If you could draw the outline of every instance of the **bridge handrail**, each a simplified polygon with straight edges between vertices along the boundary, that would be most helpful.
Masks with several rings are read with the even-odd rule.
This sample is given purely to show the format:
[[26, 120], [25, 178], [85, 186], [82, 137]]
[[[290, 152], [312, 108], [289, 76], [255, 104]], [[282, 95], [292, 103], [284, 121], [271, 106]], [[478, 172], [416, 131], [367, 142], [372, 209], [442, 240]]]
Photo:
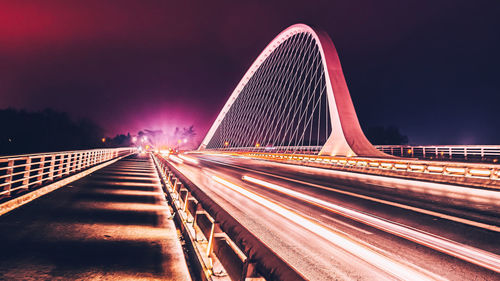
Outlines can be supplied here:
[[132, 147], [116, 148], [66, 151], [6, 156], [0, 157], [0, 198], [10, 197], [16, 193], [22, 192], [43, 185], [44, 183], [53, 181], [87, 168], [124, 155], [136, 150]]
[[454, 162], [446, 161], [429, 161], [405, 158], [393, 158], [389, 159], [383, 158], [352, 157], [330, 156], [325, 156], [302, 154], [267, 153], [259, 152], [232, 152], [210, 151], [203, 152], [197, 151], [191, 153], [199, 153], [206, 154], [243, 156], [252, 157], [274, 161], [290, 161], [296, 164], [311, 166], [320, 166], [324, 168], [343, 169], [354, 170], [371, 173], [384, 173], [402, 176], [410, 178], [420, 178], [424, 177], [429, 180], [469, 185], [474, 186], [500, 189], [500, 164], [480, 163]]
[[379, 150], [385, 153], [397, 156], [406, 157], [414, 157], [424, 159], [446, 159], [451, 160], [455, 159], [472, 160], [489, 160], [495, 163], [500, 160], [500, 145], [376, 145], [375, 147]]

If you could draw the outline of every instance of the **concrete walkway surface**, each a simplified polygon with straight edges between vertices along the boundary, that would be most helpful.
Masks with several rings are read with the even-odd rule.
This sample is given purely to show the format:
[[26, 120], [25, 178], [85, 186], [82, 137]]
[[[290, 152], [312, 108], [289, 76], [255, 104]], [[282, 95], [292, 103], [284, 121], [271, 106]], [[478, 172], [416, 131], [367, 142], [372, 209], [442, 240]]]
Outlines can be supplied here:
[[0, 280], [177, 280], [191, 280], [177, 231], [173, 221], [169, 219], [170, 214], [152, 161], [148, 155], [137, 155], [127, 157], [96, 172], [78, 181], [74, 182], [0, 217]]

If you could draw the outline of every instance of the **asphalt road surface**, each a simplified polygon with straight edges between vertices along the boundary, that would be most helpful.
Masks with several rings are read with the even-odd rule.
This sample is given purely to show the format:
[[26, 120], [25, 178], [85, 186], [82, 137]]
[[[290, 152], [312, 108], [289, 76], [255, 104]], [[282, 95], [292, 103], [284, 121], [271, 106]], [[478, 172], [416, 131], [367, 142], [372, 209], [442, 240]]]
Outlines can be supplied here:
[[[477, 212], [469, 208], [460, 208], [428, 200], [423, 196], [415, 196], [415, 190], [401, 190], [407, 183], [388, 179], [381, 186], [377, 179], [359, 177], [354, 172], [347, 176], [324, 169], [291, 165], [247, 158], [195, 154], [183, 155], [199, 161], [170, 161], [174, 166], [292, 266], [307, 278], [313, 280], [500, 280], [500, 220], [498, 211]], [[426, 185], [412, 182], [417, 187]], [[392, 187], [395, 192], [386, 192]]]

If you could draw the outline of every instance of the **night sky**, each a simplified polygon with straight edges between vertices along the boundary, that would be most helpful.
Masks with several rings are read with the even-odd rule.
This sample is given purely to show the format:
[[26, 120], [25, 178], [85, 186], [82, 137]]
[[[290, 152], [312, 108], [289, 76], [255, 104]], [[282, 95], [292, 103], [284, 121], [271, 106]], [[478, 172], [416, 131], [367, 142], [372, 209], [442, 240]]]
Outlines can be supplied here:
[[255, 58], [280, 31], [295, 23], [304, 23], [325, 30], [332, 38], [338, 50], [346, 79], [362, 126], [396, 126], [409, 137], [411, 144], [500, 144], [499, 118], [500, 114], [500, 1], [417, 1], [385, 0], [375, 1], [149, 1], [72, 1], [0, 1], [0, 108], [10, 107], [37, 110], [49, 107], [70, 113], [74, 118], [89, 117], [104, 127], [109, 135], [138, 131], [142, 129], [160, 129], [167, 131], [194, 124], [199, 136], [203, 137], [234, 88]]

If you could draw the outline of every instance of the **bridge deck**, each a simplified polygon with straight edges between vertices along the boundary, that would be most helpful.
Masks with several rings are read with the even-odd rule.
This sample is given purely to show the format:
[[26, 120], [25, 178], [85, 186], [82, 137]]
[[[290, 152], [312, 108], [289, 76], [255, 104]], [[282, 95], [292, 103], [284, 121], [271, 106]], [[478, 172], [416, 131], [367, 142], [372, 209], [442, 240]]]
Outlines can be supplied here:
[[0, 217], [0, 279], [99, 279], [155, 279], [186, 280], [190, 279], [183, 253], [173, 221], [168, 219], [169, 213], [153, 164], [149, 156], [131, 156], [104, 168], [86, 177]]

